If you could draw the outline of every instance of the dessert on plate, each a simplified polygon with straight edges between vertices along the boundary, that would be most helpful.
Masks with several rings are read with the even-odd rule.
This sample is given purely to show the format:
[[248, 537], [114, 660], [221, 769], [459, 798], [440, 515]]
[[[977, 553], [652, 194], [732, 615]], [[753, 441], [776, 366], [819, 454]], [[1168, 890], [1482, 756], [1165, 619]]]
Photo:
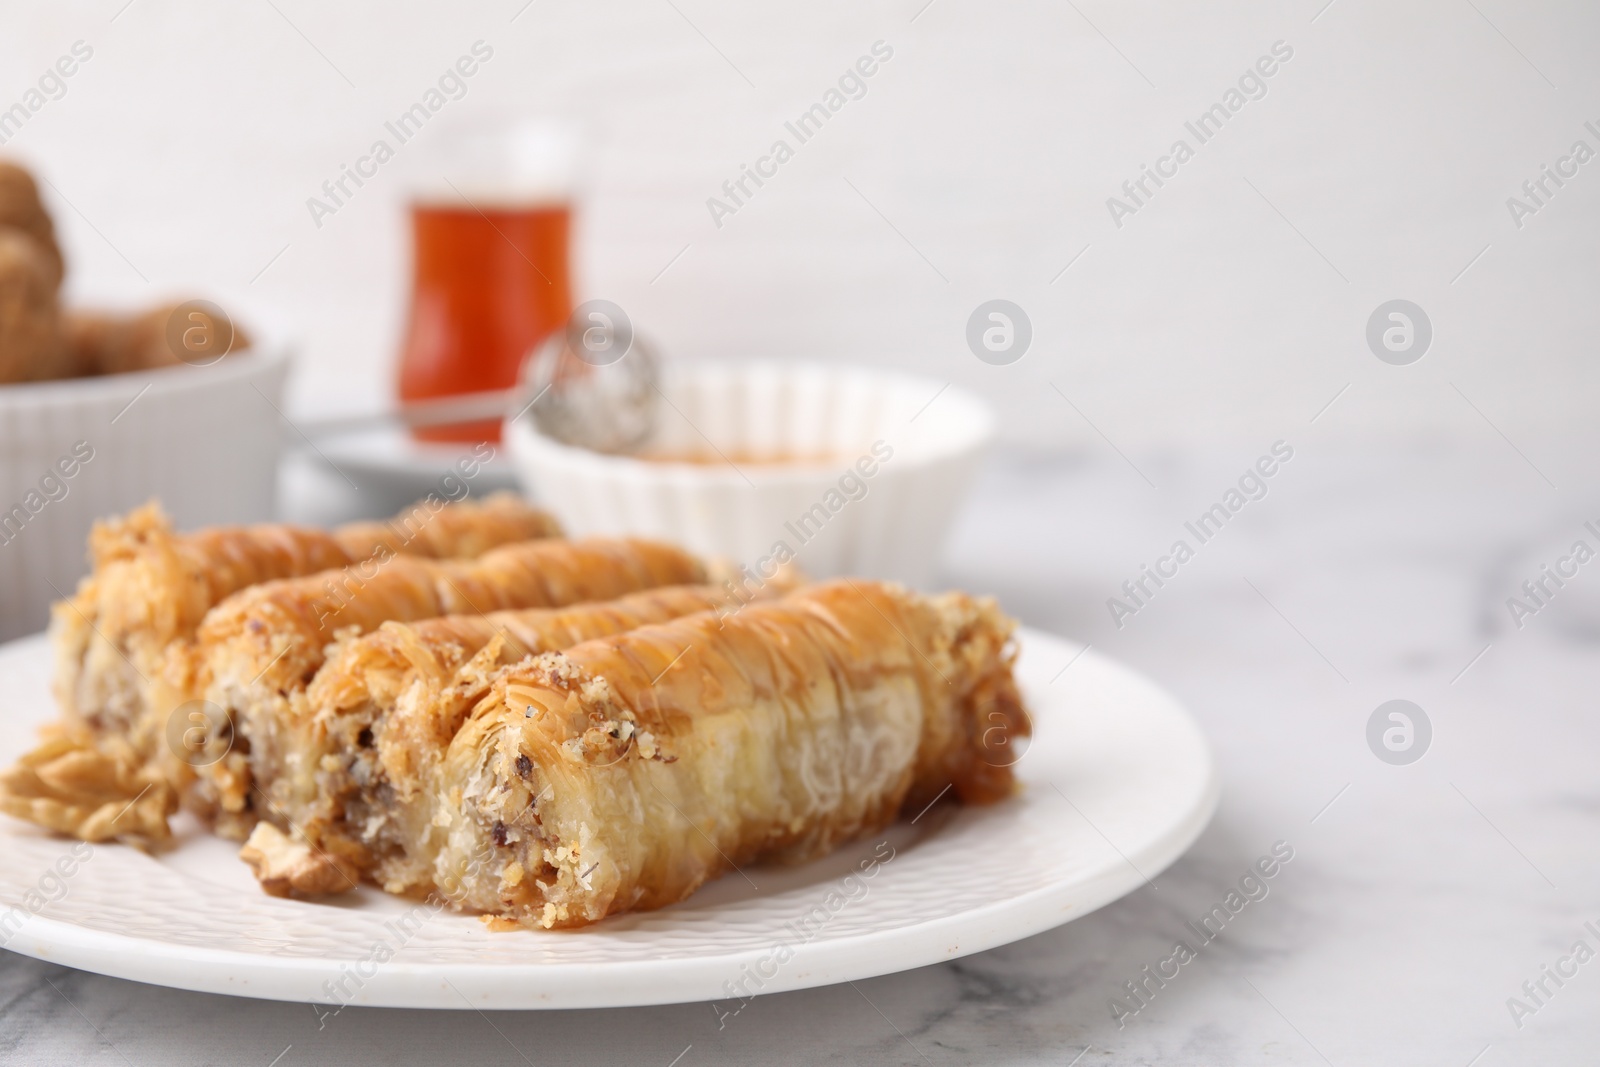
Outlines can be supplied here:
[[706, 881], [750, 863], [808, 861], [948, 795], [970, 805], [1003, 802], [1015, 788], [1008, 747], [1031, 730], [1012, 672], [1014, 625], [990, 599], [954, 592], [926, 596], [896, 584], [848, 578], [812, 585], [790, 567], [751, 588], [746, 573], [657, 541], [563, 538], [550, 518], [509, 498], [434, 508], [423, 523], [360, 524], [326, 532], [270, 525], [175, 534], [153, 506], [98, 527], [91, 543], [92, 574], [56, 610], [52, 631], [61, 717], [35, 750], [0, 775], [0, 811], [79, 838], [164, 848], [180, 805], [222, 836], [248, 838], [240, 854], [269, 894], [309, 898], [345, 892], [364, 882], [480, 915], [495, 929], [575, 927], [684, 900]]
[[[433, 886], [432, 859], [442, 829], [436, 819], [437, 775], [449, 743], [502, 668], [533, 656], [705, 610], [727, 614], [731, 603], [725, 590], [709, 584], [661, 587], [608, 601], [561, 608], [445, 616], [413, 623], [387, 622], [375, 632], [345, 641], [319, 671], [292, 719], [284, 740], [290, 772], [279, 779], [273, 791], [288, 828], [296, 829], [327, 857], [314, 854], [298, 867], [300, 877], [341, 890], [351, 883], [324, 870], [336, 856], [390, 892], [417, 894]], [[255, 827], [256, 845], [269, 841], [278, 824], [269, 821]], [[765, 598], [789, 590], [794, 583], [769, 582], [756, 595]], [[303, 892], [303, 886], [285, 882], [284, 891]]]
[[278, 524], [211, 528], [180, 535], [154, 502], [124, 516], [95, 524], [89, 547], [91, 570], [72, 597], [57, 603], [52, 612], [51, 635], [55, 661], [55, 694], [65, 714], [90, 730], [125, 737], [147, 754], [153, 752], [169, 709], [151, 709], [151, 691], [176, 643], [191, 639], [208, 612], [232, 594], [270, 580], [307, 575], [395, 555], [445, 559], [475, 557], [498, 545], [560, 535], [556, 520], [508, 495], [492, 496], [482, 503], [420, 503], [388, 521], [355, 523], [329, 531]]
[[387, 622], [425, 619], [447, 614], [566, 605], [611, 598], [651, 587], [706, 581], [707, 571], [703, 562], [675, 547], [651, 541], [598, 539], [575, 541], [549, 539], [502, 546], [470, 561], [395, 557], [383, 564], [357, 564], [338, 572], [264, 583], [239, 592], [210, 610], [192, 642], [173, 648], [164, 667], [161, 706], [176, 708], [200, 700], [221, 711], [231, 729], [232, 748], [222, 758], [203, 763], [199, 780], [187, 799], [225, 836], [244, 836], [262, 816], [287, 823], [287, 816], [276, 812], [272, 792], [278, 779], [290, 770], [289, 726], [305, 703], [305, 693], [337, 636], [358, 636]]
[[434, 797], [444, 845], [435, 861], [435, 884], [447, 898], [509, 923], [545, 927], [586, 925], [613, 913], [676, 904], [709, 879], [750, 862], [803, 862], [890, 824], [905, 804], [929, 804], [948, 788], [965, 803], [992, 803], [1010, 794], [1012, 770], [985, 747], [985, 732], [998, 728], [1013, 736], [1027, 728], [1006, 649], [1012, 626], [991, 604], [958, 594], [925, 598], [895, 585], [844, 580], [811, 587], [720, 620], [703, 613], [584, 643], [504, 668], [450, 744]]

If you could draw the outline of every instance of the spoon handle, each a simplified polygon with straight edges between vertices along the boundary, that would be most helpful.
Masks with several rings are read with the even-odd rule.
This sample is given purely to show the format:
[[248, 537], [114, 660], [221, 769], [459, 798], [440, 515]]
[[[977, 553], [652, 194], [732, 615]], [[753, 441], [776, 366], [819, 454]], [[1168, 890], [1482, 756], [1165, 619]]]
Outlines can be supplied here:
[[297, 426], [307, 437], [318, 438], [355, 431], [386, 424], [398, 424], [410, 427], [433, 427], [455, 425], [502, 417], [508, 414], [517, 395], [516, 388], [473, 393], [402, 403], [391, 409], [358, 414], [333, 416], [299, 422]]

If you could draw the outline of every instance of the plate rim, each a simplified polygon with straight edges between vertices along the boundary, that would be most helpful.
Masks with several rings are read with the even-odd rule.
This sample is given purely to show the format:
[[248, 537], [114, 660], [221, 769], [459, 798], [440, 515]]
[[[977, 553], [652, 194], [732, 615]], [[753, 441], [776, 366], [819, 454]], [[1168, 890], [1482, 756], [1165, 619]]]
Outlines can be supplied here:
[[[27, 956], [117, 978], [196, 992], [318, 1005], [336, 1012], [346, 1006], [473, 1010], [576, 1010], [738, 1000], [724, 991], [705, 993], [772, 951], [770, 946], [740, 948], [682, 958], [563, 963], [413, 962], [396, 957], [383, 963], [354, 996], [337, 1003], [308, 1000], [304, 991], [331, 983], [353, 961], [309, 956], [272, 956], [96, 930], [37, 912], [2, 947]], [[1220, 802], [1221, 781], [1214, 754], [1196, 718], [1169, 690], [1121, 661], [1082, 644], [1030, 627], [1018, 626], [1021, 646], [1057, 650], [1073, 661], [1080, 657], [1114, 672], [1121, 682], [1141, 684], [1191, 729], [1203, 775], [1198, 798], [1158, 836], [1087, 877], [1069, 883], [1054, 882], [1013, 897], [901, 927], [863, 932], [795, 946], [791, 961], [763, 984], [756, 996], [818, 987], [917, 969], [1019, 941], [1081, 918], [1140, 888], [1187, 852], [1211, 821]], [[42, 643], [42, 633], [0, 644], [0, 657], [26, 643]], [[894, 954], [873, 951], [887, 942], [899, 948]], [[470, 998], [456, 983], [474, 987]]]

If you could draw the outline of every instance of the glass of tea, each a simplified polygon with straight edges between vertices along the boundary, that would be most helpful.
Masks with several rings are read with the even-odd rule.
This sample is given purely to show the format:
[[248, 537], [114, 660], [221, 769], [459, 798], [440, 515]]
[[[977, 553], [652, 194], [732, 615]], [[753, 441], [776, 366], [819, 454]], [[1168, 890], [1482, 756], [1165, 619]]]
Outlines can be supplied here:
[[[410, 207], [413, 253], [412, 288], [399, 376], [399, 395], [402, 403], [513, 387], [527, 353], [564, 325], [572, 310], [569, 271], [569, 240], [575, 183], [576, 141], [572, 129], [552, 122], [522, 121], [438, 131], [427, 179], [415, 184]], [[499, 421], [488, 421], [412, 430], [418, 440], [458, 442], [499, 441]]]

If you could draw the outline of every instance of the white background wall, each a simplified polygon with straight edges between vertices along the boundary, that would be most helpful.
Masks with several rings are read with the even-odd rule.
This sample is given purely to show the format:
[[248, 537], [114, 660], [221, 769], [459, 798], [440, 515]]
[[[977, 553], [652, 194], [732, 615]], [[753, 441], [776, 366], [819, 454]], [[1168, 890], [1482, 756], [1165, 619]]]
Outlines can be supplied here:
[[[301, 414], [375, 405], [389, 388], [407, 269], [400, 158], [318, 230], [304, 202], [479, 38], [496, 50], [452, 114], [490, 105], [585, 119], [596, 147], [580, 231], [580, 293], [617, 300], [676, 357], [790, 356], [899, 364], [985, 392], [1001, 406], [1012, 440], [1047, 446], [1105, 447], [1050, 383], [1126, 450], [1224, 440], [1255, 446], [1300, 428], [1348, 382], [1353, 386], [1318, 424], [1319, 433], [1495, 435], [1485, 416], [1559, 480], [1585, 457], [1542, 441], [1586, 429], [1596, 394], [1595, 234], [1600, 216], [1600, 160], [1592, 163], [1519, 231], [1504, 200], [1571, 145], [1600, 114], [1595, 5], [1474, 0], [1397, 4], [1360, 0], [1213, 4], [918, 1], [755, 5], [715, 0], [534, 0], [439, 4], [257, 0], [227, 5], [98, 0], [7, 6], [0, 41], [0, 108], [80, 38], [95, 56], [0, 153], [25, 158], [51, 179], [77, 300], [138, 301], [189, 288], [238, 297], [281, 311], [305, 340], [292, 406]], [[853, 101], [744, 209], [717, 229], [704, 202], [880, 38], [895, 49], [863, 100]], [[1104, 202], [1279, 39], [1295, 49], [1263, 99], [1249, 104], [1145, 209], [1116, 229]], [[966, 350], [963, 325], [978, 302], [998, 295], [1020, 303], [1034, 320], [1033, 350], [1013, 367], [986, 367]], [[1382, 365], [1363, 344], [1367, 314], [1393, 296], [1421, 303], [1436, 325], [1433, 351], [1411, 368]]]

